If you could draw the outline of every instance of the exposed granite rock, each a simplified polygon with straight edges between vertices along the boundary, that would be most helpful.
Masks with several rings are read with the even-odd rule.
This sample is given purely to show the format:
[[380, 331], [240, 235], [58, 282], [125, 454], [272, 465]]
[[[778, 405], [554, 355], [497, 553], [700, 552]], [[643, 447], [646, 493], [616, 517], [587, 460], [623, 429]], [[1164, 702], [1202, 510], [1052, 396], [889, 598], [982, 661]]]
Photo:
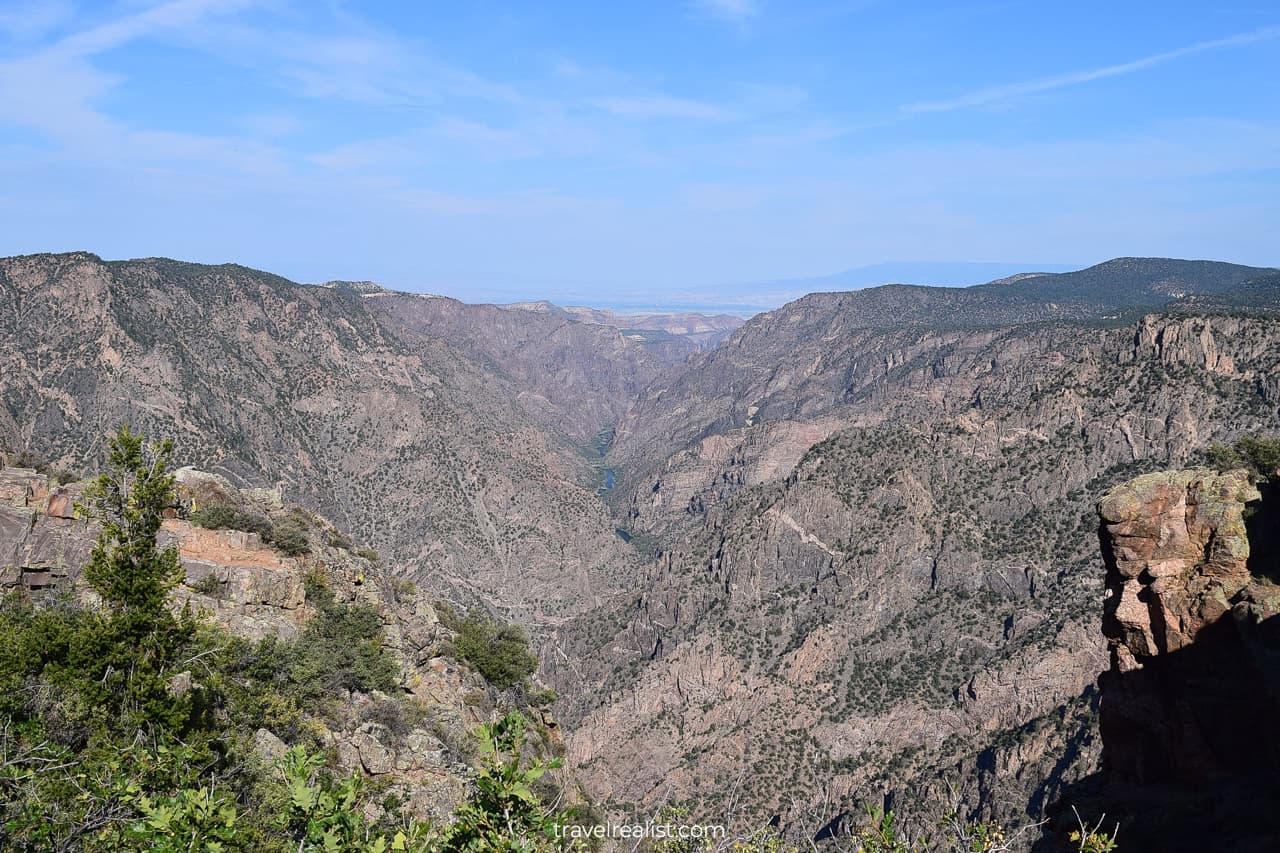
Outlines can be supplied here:
[[396, 753], [382, 742], [389, 734], [385, 728], [375, 723], [365, 723], [357, 731], [351, 741], [358, 755], [360, 764], [366, 773], [373, 776], [384, 775], [396, 768]]
[[[1063, 792], [1057, 809], [1075, 806], [1091, 820], [1106, 812], [1109, 825], [1119, 822], [1120, 850], [1147, 853], [1194, 850], [1269, 852], [1280, 848], [1280, 733], [1275, 724], [1280, 713], [1280, 571], [1272, 545], [1280, 520], [1274, 487], [1257, 487], [1243, 470], [1223, 473], [1200, 469], [1144, 475], [1112, 490], [1098, 505], [1108, 593], [1102, 624], [1111, 652], [1111, 667], [1101, 677], [1100, 729], [1103, 741], [1102, 771]], [[1074, 818], [1060, 815], [1041, 848], [1066, 851], [1062, 836]]]
[[1146, 474], [1110, 492], [1098, 505], [1104, 527], [1102, 541], [1108, 571], [1107, 584], [1111, 596], [1103, 625], [1113, 657], [1113, 668], [1122, 673], [1141, 668], [1145, 659], [1180, 649], [1192, 643], [1205, 626], [1216, 622], [1231, 610], [1232, 600], [1252, 579], [1247, 563], [1250, 551], [1244, 519], [1245, 504], [1262, 498], [1246, 471], [1218, 474], [1208, 469]]
[[264, 762], [271, 763], [283, 757], [289, 748], [286, 743], [273, 733], [266, 729], [259, 728], [255, 733], [254, 740], [255, 751]]
[[1112, 653], [1112, 667], [1104, 676], [1101, 726], [1105, 744], [1104, 767], [1111, 782], [1204, 784], [1221, 775], [1245, 772], [1280, 772], [1280, 737], [1269, 733], [1280, 708], [1280, 672], [1273, 667], [1280, 652], [1280, 624], [1271, 620], [1280, 610], [1280, 588], [1274, 584], [1274, 567], [1251, 563], [1250, 527], [1270, 527], [1277, 519], [1276, 508], [1265, 501], [1247, 473], [1193, 470], [1145, 475], [1109, 493], [1099, 504], [1109, 594], [1102, 627]]

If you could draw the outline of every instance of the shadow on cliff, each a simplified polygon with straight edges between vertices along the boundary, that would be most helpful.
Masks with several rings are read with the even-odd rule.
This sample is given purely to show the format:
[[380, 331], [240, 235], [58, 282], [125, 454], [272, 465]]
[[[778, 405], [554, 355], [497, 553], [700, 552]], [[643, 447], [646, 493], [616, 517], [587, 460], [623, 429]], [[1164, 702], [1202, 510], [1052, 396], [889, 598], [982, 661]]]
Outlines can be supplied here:
[[1280, 485], [1275, 482], [1264, 482], [1257, 485], [1262, 499], [1247, 504], [1244, 513], [1247, 535], [1250, 545], [1248, 568], [1252, 575], [1280, 583]]
[[1100, 728], [1104, 744], [1102, 770], [1065, 787], [1049, 811], [1050, 821], [1035, 853], [1077, 850], [1066, 837], [1077, 826], [1073, 805], [1091, 827], [1105, 813], [1104, 829], [1120, 824], [1117, 839], [1121, 853], [1178, 853], [1182, 851], [1221, 851], [1225, 853], [1280, 852], [1280, 615], [1258, 620], [1249, 607], [1237, 607], [1233, 614], [1205, 628], [1191, 646], [1152, 658], [1144, 668], [1124, 673], [1109, 671], [1101, 676]]

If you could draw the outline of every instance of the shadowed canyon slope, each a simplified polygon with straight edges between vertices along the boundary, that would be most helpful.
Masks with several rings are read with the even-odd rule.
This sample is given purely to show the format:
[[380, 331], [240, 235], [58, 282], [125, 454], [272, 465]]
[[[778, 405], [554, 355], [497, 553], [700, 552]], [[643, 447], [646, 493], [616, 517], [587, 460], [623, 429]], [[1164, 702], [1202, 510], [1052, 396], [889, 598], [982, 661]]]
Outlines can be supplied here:
[[[1275, 271], [1200, 262], [1125, 258], [1072, 274], [1029, 276], [964, 290], [898, 286], [806, 297], [749, 321], [712, 350], [693, 354], [693, 343], [634, 335], [552, 311], [485, 306], [363, 287], [308, 287], [235, 266], [205, 267], [160, 260], [110, 262], [76, 254], [0, 260], [0, 362], [4, 372], [0, 435], [12, 450], [37, 450], [59, 465], [93, 465], [103, 435], [121, 420], [174, 439], [186, 460], [247, 483], [261, 470], [291, 498], [325, 513], [386, 554], [393, 569], [444, 595], [487, 604], [541, 631], [544, 671], [560, 692], [571, 763], [595, 796], [618, 803], [689, 802], [698, 814], [773, 817], [805, 835], [838, 825], [866, 798], [898, 804], [908, 792], [942, 794], [951, 780], [972, 809], [1032, 818], [1065, 786], [1097, 769], [1096, 677], [1107, 665], [1094, 504], [1107, 489], [1139, 473], [1189, 462], [1210, 442], [1276, 426], [1280, 397], [1280, 288]], [[617, 486], [600, 495], [602, 464]]]

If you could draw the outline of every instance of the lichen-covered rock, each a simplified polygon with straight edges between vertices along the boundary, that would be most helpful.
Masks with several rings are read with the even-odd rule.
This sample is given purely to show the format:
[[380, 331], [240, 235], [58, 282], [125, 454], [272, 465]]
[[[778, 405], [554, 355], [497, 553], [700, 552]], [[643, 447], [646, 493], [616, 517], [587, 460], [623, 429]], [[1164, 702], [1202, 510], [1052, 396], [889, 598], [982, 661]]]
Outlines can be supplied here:
[[1280, 813], [1273, 807], [1280, 793], [1280, 689], [1280, 571], [1272, 550], [1280, 518], [1274, 486], [1257, 487], [1244, 470], [1222, 473], [1199, 469], [1144, 475], [1113, 490], [1099, 503], [1108, 595], [1102, 626], [1111, 650], [1111, 668], [1099, 678], [1101, 693], [1099, 724], [1103, 742], [1101, 772], [1085, 786], [1062, 794], [1063, 835], [1071, 822], [1068, 804], [1095, 818], [1104, 812], [1120, 825], [1121, 849], [1137, 851], [1197, 850], [1266, 851], [1280, 849]]
[[383, 742], [389, 738], [389, 734], [384, 726], [374, 723], [365, 723], [357, 731], [351, 741], [358, 755], [360, 764], [366, 773], [373, 776], [385, 775], [396, 768], [396, 756], [394, 751]]
[[260, 728], [255, 732], [254, 741], [255, 752], [267, 763], [271, 763], [283, 757], [289, 748], [286, 743], [273, 733], [266, 729]]
[[1249, 583], [1249, 544], [1243, 516], [1246, 503], [1259, 500], [1261, 495], [1245, 471], [1222, 473], [1203, 469], [1146, 474], [1109, 492], [1097, 508], [1104, 524], [1103, 546], [1111, 595], [1103, 628], [1110, 641], [1116, 667], [1122, 672], [1137, 668], [1146, 657], [1179, 649], [1193, 642], [1204, 626], [1217, 621], [1230, 610], [1232, 598]]

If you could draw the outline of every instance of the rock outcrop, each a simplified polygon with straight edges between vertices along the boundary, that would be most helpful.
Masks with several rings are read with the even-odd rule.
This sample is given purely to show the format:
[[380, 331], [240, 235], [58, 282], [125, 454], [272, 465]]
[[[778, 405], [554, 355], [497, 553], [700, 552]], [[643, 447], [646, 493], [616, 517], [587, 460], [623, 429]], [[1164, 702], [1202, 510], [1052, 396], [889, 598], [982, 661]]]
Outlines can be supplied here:
[[1111, 491], [1098, 505], [1108, 596], [1102, 623], [1111, 654], [1111, 667], [1101, 678], [1102, 769], [1098, 775], [1064, 794], [1060, 806], [1074, 805], [1093, 816], [1106, 812], [1108, 825], [1119, 822], [1120, 850], [1153, 853], [1188, 850], [1269, 851], [1280, 849], [1280, 814], [1274, 809], [1280, 790], [1280, 636], [1280, 594], [1272, 538], [1280, 526], [1280, 513], [1271, 486], [1258, 487], [1247, 472], [1198, 469], [1144, 475]]
[[1122, 674], [1142, 669], [1145, 662], [1191, 645], [1205, 628], [1229, 614], [1238, 595], [1254, 580], [1248, 565], [1250, 547], [1244, 517], [1247, 504], [1261, 501], [1261, 494], [1246, 470], [1219, 474], [1206, 469], [1146, 474], [1111, 491], [1098, 505], [1104, 527], [1102, 541], [1110, 602], [1103, 623], [1112, 656], [1112, 671]]

